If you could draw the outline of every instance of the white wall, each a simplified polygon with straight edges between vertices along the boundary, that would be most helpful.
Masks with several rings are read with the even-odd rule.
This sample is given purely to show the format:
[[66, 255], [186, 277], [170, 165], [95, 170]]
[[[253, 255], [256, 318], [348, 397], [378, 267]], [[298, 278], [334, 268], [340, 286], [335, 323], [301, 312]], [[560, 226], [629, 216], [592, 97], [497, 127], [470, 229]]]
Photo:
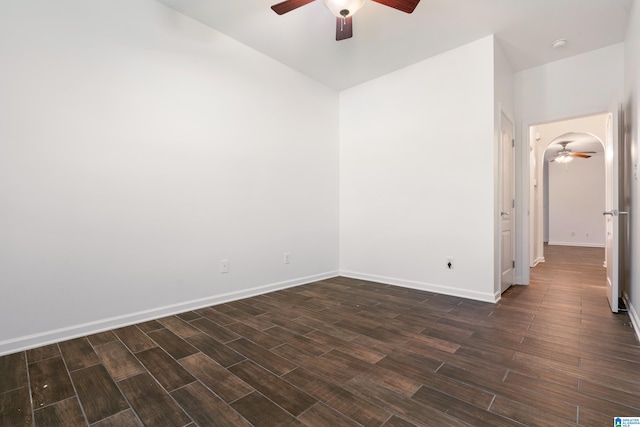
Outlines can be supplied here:
[[[374, 280], [485, 300], [494, 300], [494, 115], [493, 36], [483, 39], [350, 89], [341, 93], [341, 208], [340, 263], [342, 275]], [[454, 256], [454, 270], [446, 269], [447, 256]]]
[[606, 210], [605, 201], [605, 169], [604, 154], [597, 154], [588, 159], [575, 159], [571, 162], [566, 164], [555, 162], [549, 164], [549, 245], [555, 245], [605, 247], [605, 223], [602, 212]]
[[[216, 302], [335, 275], [338, 269], [339, 94], [217, 32], [180, 15], [151, 0], [57, 0], [10, 0], [0, 2], [0, 259], [0, 353]], [[219, 274], [220, 259], [229, 259], [230, 273]], [[291, 265], [283, 264], [283, 252], [291, 252]]]
[[[529, 143], [529, 126], [606, 112], [615, 97], [623, 94], [624, 60], [624, 44], [618, 44], [573, 57], [516, 73], [515, 78], [516, 138], [516, 153], [518, 165], [516, 197], [517, 217], [525, 219], [518, 225], [519, 237], [517, 247], [518, 259], [516, 280], [520, 283], [528, 283], [529, 279], [530, 248], [529, 225], [529, 207], [534, 195], [530, 194], [529, 183], [530, 148]], [[536, 233], [542, 233], [541, 227]]]
[[[494, 208], [495, 212], [494, 221], [495, 238], [494, 243], [494, 257], [495, 261], [494, 270], [494, 295], [501, 295], [501, 271], [503, 270], [501, 253], [502, 245], [501, 217], [498, 213], [502, 210], [501, 206], [502, 194], [502, 157], [502, 149], [500, 144], [502, 124], [502, 113], [506, 116], [514, 127], [515, 126], [514, 101], [514, 73], [510, 63], [499, 42], [494, 37], [494, 148], [494, 164], [498, 166], [494, 170]], [[519, 218], [514, 218], [512, 228], [518, 222]], [[513, 128], [512, 133], [516, 132]], [[512, 175], [511, 179], [516, 178]], [[511, 254], [515, 257], [515, 253]]]
[[624, 208], [629, 210], [631, 250], [628, 258], [630, 261], [629, 266], [627, 287], [624, 291], [624, 295], [629, 305], [631, 315], [637, 335], [640, 339], [640, 262], [638, 262], [640, 255], [640, 187], [638, 183], [638, 142], [640, 138], [640, 111], [638, 107], [640, 100], [640, 6], [636, 0], [632, 7], [625, 44], [625, 90], [624, 105], [626, 125], [625, 134], [625, 142], [628, 148], [629, 165], [631, 170], [629, 182], [629, 197], [626, 202]]

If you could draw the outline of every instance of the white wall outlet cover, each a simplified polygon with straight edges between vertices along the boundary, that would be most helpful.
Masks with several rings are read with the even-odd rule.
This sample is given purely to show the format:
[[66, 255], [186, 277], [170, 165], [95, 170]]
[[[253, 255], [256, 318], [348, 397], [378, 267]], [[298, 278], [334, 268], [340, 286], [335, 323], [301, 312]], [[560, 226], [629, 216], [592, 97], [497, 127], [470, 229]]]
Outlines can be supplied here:
[[223, 274], [228, 273], [229, 271], [229, 261], [227, 260], [220, 260], [220, 273]]

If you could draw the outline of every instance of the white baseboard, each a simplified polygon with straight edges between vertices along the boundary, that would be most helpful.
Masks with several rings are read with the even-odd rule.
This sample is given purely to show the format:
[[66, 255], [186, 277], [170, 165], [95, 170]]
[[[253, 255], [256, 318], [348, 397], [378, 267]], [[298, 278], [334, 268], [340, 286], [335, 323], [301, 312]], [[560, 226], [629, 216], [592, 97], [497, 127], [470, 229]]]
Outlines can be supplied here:
[[473, 291], [433, 284], [402, 279], [368, 274], [350, 271], [340, 271], [340, 276], [356, 279], [376, 282], [391, 285], [426, 291], [434, 293], [454, 296], [492, 303], [497, 302], [500, 297], [500, 292], [495, 293], [486, 293]]
[[626, 305], [628, 309], [628, 313], [638, 340], [640, 343], [640, 318], [637, 312], [631, 302], [626, 292], [623, 297]]
[[260, 286], [236, 292], [227, 293], [151, 309], [129, 314], [71, 326], [6, 340], [0, 342], [0, 356], [88, 335], [164, 317], [202, 308], [276, 291], [310, 283], [338, 276], [338, 271], [333, 271]]
[[590, 243], [572, 242], [553, 242], [551, 241], [547, 243], [550, 246], [566, 246], [583, 247], [605, 248], [605, 244]]
[[534, 267], [536, 266], [540, 263], [542, 263], [546, 262], [545, 258], [543, 257], [538, 257], [533, 261], [533, 265], [530, 267]]

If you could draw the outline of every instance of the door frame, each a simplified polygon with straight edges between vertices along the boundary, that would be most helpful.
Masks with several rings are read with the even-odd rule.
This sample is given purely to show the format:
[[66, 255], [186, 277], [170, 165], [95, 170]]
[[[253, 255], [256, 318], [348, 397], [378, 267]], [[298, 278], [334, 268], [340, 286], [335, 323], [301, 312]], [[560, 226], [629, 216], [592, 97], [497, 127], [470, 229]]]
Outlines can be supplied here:
[[[532, 231], [531, 226], [531, 170], [536, 166], [531, 164], [531, 138], [536, 139], [530, 134], [532, 126], [548, 123], [564, 121], [597, 115], [609, 114], [608, 108], [598, 110], [587, 110], [569, 115], [550, 116], [534, 120], [523, 121], [519, 130], [520, 140], [516, 139], [516, 160], [517, 164], [516, 171], [516, 217], [523, 218], [517, 225], [516, 244], [516, 283], [528, 285], [530, 281]], [[605, 191], [611, 191], [608, 187]]]
[[[516, 136], [515, 121], [500, 105], [498, 111], [499, 116], [498, 121], [498, 181], [497, 204], [497, 241], [498, 245], [497, 268], [498, 279], [495, 291], [497, 296], [503, 292], [502, 285], [503, 268], [502, 261], [502, 253], [503, 249], [502, 240], [502, 207], [504, 184], [503, 153], [503, 117], [511, 123], [511, 136], [512, 140], [511, 159], [511, 178], [512, 198], [516, 204], [516, 171], [517, 167], [516, 158], [516, 147], [515, 142]], [[516, 257], [517, 253], [516, 246], [518, 232], [517, 221], [516, 206], [513, 206], [511, 210], [511, 234], [512, 262], [516, 263]], [[512, 285], [517, 283], [516, 279], [517, 275], [515, 266], [513, 266]]]

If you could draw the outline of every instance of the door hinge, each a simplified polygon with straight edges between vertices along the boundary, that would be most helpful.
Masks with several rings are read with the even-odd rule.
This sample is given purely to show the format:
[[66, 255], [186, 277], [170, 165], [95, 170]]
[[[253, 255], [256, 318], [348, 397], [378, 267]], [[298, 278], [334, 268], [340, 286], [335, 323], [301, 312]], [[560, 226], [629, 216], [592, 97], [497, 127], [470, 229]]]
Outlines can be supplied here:
[[512, 263], [512, 268], [515, 268], [515, 260], [513, 260]]
[[515, 139], [512, 139], [512, 148], [516, 147], [515, 146]]
[[512, 199], [512, 208], [515, 208], [515, 199]]

